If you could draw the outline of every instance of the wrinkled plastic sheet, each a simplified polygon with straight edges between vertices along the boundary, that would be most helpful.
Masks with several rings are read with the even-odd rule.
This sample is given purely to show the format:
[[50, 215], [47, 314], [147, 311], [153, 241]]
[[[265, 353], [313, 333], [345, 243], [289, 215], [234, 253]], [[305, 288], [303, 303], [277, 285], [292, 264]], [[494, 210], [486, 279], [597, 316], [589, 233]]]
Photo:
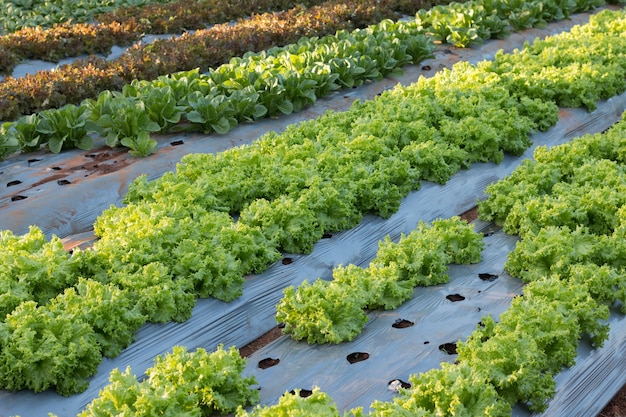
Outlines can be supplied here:
[[[394, 395], [386, 384], [395, 377], [407, 381], [410, 374], [427, 370], [455, 358], [438, 349], [440, 344], [453, 342], [470, 334], [482, 316], [490, 312], [495, 315], [505, 310], [511, 298], [521, 290], [521, 283], [503, 272], [503, 260], [516, 239], [498, 232], [485, 238], [488, 245], [482, 263], [464, 267], [452, 266], [450, 284], [416, 289], [414, 299], [394, 311], [372, 313], [363, 333], [350, 344], [311, 346], [284, 336], [249, 357], [246, 373], [257, 376], [263, 404], [273, 404], [284, 391], [317, 385], [331, 395], [341, 409], [370, 405], [373, 400], [390, 400]], [[419, 221], [451, 217], [474, 207], [487, 185], [510, 174], [522, 159], [532, 157], [532, 148], [521, 157], [506, 156], [501, 164], [480, 163], [458, 173], [445, 186], [424, 182], [422, 188], [404, 199], [398, 212], [386, 220], [368, 215], [358, 227], [319, 241], [310, 255], [285, 254], [292, 262], [278, 262], [262, 274], [250, 277], [244, 285], [244, 295], [230, 304], [211, 299], [198, 300], [191, 319], [183, 323], [147, 324], [138, 331], [136, 341], [115, 359], [104, 359], [86, 392], [67, 398], [50, 391], [42, 393], [0, 391], [0, 416], [44, 417], [49, 412], [70, 417], [84, 409], [106, 384], [111, 370], [129, 367], [140, 377], [153, 363], [154, 357], [168, 352], [175, 345], [213, 350], [220, 344], [241, 347], [275, 327], [275, 306], [286, 287], [319, 277], [329, 279], [334, 266], [352, 263], [364, 266], [375, 256], [378, 241], [388, 235], [395, 240], [414, 229]], [[153, 179], [172, 168], [182, 154], [190, 152], [214, 152], [251, 141], [267, 129], [281, 130], [287, 124], [320, 114], [327, 109], [346, 107], [355, 99], [374, 95], [400, 81], [393, 79], [338, 94], [297, 115], [243, 126], [228, 134], [207, 140], [195, 135], [162, 139], [160, 152], [146, 160], [126, 162], [125, 154], [115, 154], [109, 164], [125, 163], [124, 167], [101, 175], [89, 175], [79, 169], [72, 171], [71, 183], [63, 185], [49, 181], [23, 190], [30, 197], [17, 203], [38, 202], [19, 211], [0, 200], [0, 228], [21, 233], [31, 223], [41, 224], [46, 233], [71, 238], [88, 232], [98, 212], [112, 204], [120, 204], [128, 182], [143, 172]], [[558, 375], [558, 393], [543, 416], [595, 416], [626, 381], [623, 372], [626, 323], [622, 315], [611, 317], [611, 336], [605, 347], [595, 350], [581, 343], [577, 364]], [[548, 132], [532, 135], [535, 146], [560, 144], [580, 135], [602, 131], [617, 121], [626, 107], [625, 94], [604, 102], [592, 113], [579, 109], [562, 109], [558, 124]], [[94, 158], [77, 152], [64, 155], [40, 154], [42, 160], [30, 164], [21, 156], [0, 166], [3, 180], [19, 174], [25, 178], [47, 168], [50, 175], [64, 169], [60, 164], [73, 158]], [[494, 51], [505, 45], [502, 40], [486, 43], [479, 51], [453, 50], [456, 55], [440, 50], [436, 59], [423, 62], [423, 66], [449, 65], [448, 59], [482, 60], [490, 47]], [[350, 365], [345, 356], [354, 352], [368, 352], [369, 360]], [[258, 369], [257, 362], [266, 357], [280, 358], [278, 366], [262, 370]], [[398, 318], [415, 322], [413, 327], [398, 330], [391, 326]], [[494, 282], [485, 282], [475, 276], [479, 273], [490, 273], [500, 276]], [[404, 71], [414, 79], [426, 71], [417, 66]], [[452, 302], [444, 297], [457, 293], [465, 297], [464, 301]], [[517, 406], [514, 416], [531, 415]], [[551, 25], [547, 30], [555, 33], [567, 29]], [[169, 143], [184, 139], [184, 145], [174, 146]], [[75, 205], [68, 213], [67, 200]], [[514, 35], [510, 41], [521, 41]]]
[[[312, 389], [315, 385], [331, 396], [340, 410], [361, 406], [366, 410], [374, 400], [391, 401], [396, 393], [389, 389], [389, 382], [396, 380], [409, 382], [409, 376], [440, 366], [440, 362], [456, 360], [452, 345], [470, 334], [487, 313], [498, 317], [509, 305], [513, 296], [521, 292], [522, 282], [504, 273], [503, 266], [507, 255], [514, 247], [517, 239], [478, 221], [477, 230], [489, 231], [484, 238], [486, 246], [481, 263], [470, 265], [450, 265], [448, 272], [450, 279], [448, 284], [416, 288], [412, 299], [395, 310], [369, 312], [369, 321], [361, 334], [351, 342], [335, 345], [312, 345], [284, 336], [253, 353], [248, 359], [245, 375], [253, 375], [258, 379], [262, 403], [273, 404], [287, 391], [295, 389]], [[266, 358], [279, 359], [279, 364], [262, 370], [258, 362]], [[370, 355], [368, 359], [351, 364], [347, 357], [355, 353]], [[397, 328], [392, 325], [401, 321], [414, 323], [408, 327]], [[489, 279], [480, 279], [484, 273]]]

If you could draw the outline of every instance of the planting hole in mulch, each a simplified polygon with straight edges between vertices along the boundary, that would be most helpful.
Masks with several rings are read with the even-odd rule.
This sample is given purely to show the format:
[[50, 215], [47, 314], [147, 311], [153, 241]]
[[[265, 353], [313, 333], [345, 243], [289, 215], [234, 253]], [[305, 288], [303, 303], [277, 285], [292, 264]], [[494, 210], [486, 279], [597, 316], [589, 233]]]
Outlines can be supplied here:
[[431, 66], [427, 65], [425, 65], [421, 67], [421, 70], [425, 71], [429, 71], [431, 70]]
[[50, 168], [52, 169], [50, 170], [58, 171], [62, 169], [61, 167], [55, 166]]
[[282, 259], [282, 264], [284, 265], [288, 265], [292, 263], [293, 263], [293, 259], [288, 257], [286, 257]]
[[494, 274], [486, 273], [479, 273], [478, 275], [481, 280], [491, 282], [497, 279], [499, 276]]
[[457, 347], [456, 343], [444, 343], [439, 346], [439, 350], [441, 350], [445, 352], [450, 355], [457, 354]]
[[397, 392], [402, 388], [407, 389], [411, 388], [411, 384], [402, 380], [398, 379], [395, 379], [388, 382], [388, 388], [390, 391]]
[[[299, 394], [300, 397], [305, 398], [306, 398], [312, 395], [312, 390], [304, 389], [300, 389], [298, 394]], [[292, 390], [291, 389], [290, 394], [295, 395], [296, 395], [296, 390]]]
[[346, 358], [350, 364], [352, 364], [363, 361], [367, 360], [369, 357], [369, 353], [365, 352], [355, 352], [348, 354]]
[[58, 179], [57, 184], [61, 186], [70, 184], [72, 183], [68, 180], [64, 179], [63, 180], [59, 180]]
[[258, 367], [261, 369], [266, 369], [272, 367], [276, 365], [280, 362], [280, 359], [276, 358], [277, 359], [271, 358], [267, 358], [260, 360], [258, 363]]
[[41, 161], [43, 159], [34, 158], [33, 159], [29, 159], [27, 162], [29, 166], [33, 163]]
[[323, 239], [328, 239], [332, 237], [332, 234], [330, 233], [323, 233], [322, 238]]
[[170, 142], [170, 145], [173, 146], [178, 146], [184, 144], [184, 141], [182, 140], [178, 140]]
[[429, 344], [431, 342], [429, 341], [425, 341], [424, 344], [425, 345]]
[[414, 323], [408, 320], [404, 319], [396, 319], [396, 320], [392, 325], [393, 328], [405, 328], [410, 327], [414, 325]]
[[27, 198], [27, 196], [18, 195], [16, 196], [11, 197], [11, 201], [16, 201], [23, 200]]
[[23, 182], [19, 180], [13, 180], [15, 181], [11, 181], [7, 183], [7, 187], [9, 187], [21, 184]]
[[465, 297], [459, 294], [449, 294], [451, 295], [447, 295], [446, 298], [447, 299], [452, 302], [456, 302], [465, 300]]

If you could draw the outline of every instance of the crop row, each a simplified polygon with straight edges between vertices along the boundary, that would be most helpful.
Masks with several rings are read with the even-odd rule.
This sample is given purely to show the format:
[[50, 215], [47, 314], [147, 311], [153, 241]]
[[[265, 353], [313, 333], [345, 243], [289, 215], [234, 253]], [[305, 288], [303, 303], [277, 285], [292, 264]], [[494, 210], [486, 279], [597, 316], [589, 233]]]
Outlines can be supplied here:
[[[544, 1], [501, 0], [473, 0], [463, 3], [452, 3], [448, 6], [440, 5], [418, 11], [417, 16], [417, 21], [429, 34], [439, 41], [462, 47], [479, 44], [488, 39], [495, 38], [505, 38], [511, 31], [520, 31], [536, 27], [542, 28], [552, 21], [567, 19], [573, 13], [591, 10], [604, 4], [602, 0], [581, 2], [568, 0]], [[624, 0], [609, 0], [608, 4], [623, 4]]]
[[[96, 112], [89, 98], [79, 106], [67, 105], [59, 109], [50, 109], [41, 115], [46, 121], [40, 128], [40, 115], [23, 116], [14, 123], [5, 123], [2, 128], [0, 149], [5, 156], [19, 149], [26, 151], [36, 149], [45, 144], [54, 152], [73, 147], [88, 149], [93, 145], [90, 133], [94, 132], [106, 137], [108, 146], [122, 145], [129, 147], [137, 156], [144, 156], [152, 152], [157, 143], [149, 138], [149, 132], [165, 132], [182, 121], [192, 122], [183, 128], [223, 132], [233, 127], [236, 123], [298, 110], [340, 86], [345, 87], [357, 85], [368, 79], [377, 79], [411, 62], [416, 63], [428, 56], [432, 45], [421, 33], [424, 27], [417, 21], [378, 24], [365, 30], [356, 30], [350, 35], [343, 31], [320, 38], [304, 38], [299, 43], [269, 50], [267, 54], [271, 57], [286, 53], [289, 57], [263, 63], [261, 72], [258, 65], [252, 65], [255, 55], [247, 54], [243, 58], [221, 66], [202, 78], [210, 80], [209, 85], [202, 84], [198, 90], [190, 91], [185, 95], [169, 91], [172, 87], [162, 83], [179, 83], [179, 79], [188, 80], [185, 73], [178, 73], [168, 77], [160, 77], [154, 84], [143, 83], [137, 97], [122, 101], [118, 95], [107, 90], [106, 79], [121, 81], [116, 72], [98, 68], [90, 61], [91, 76], [75, 77], [87, 83], [93, 83], [91, 89], [67, 80], [64, 70], [55, 71], [53, 76], [64, 78], [64, 82], [46, 82], [46, 88], [57, 89], [63, 85], [75, 93], [77, 99], [97, 91], [106, 90], [98, 96]], [[34, 86], [23, 86], [16, 90], [11, 88], [4, 109], [12, 115], [30, 112], [19, 105], [31, 100], [38, 107], [67, 102], [67, 96], [58, 91], [44, 91]], [[202, 46], [194, 37], [194, 47], [163, 50], [163, 44], [153, 45], [142, 50], [142, 62], [155, 62], [150, 56], [168, 56], [177, 63], [186, 62], [186, 57], [203, 58]], [[159, 58], [159, 69], [149, 75], [138, 67], [133, 59], [129, 64], [135, 65], [129, 74], [143, 73], [141, 78], [153, 79], [161, 72], [171, 72], [164, 59]], [[344, 13], [354, 16], [355, 12], [342, 3], [331, 9], [323, 9], [325, 14], [333, 18]], [[101, 119], [102, 107], [111, 107], [110, 114], [124, 108], [124, 116], [115, 121], [113, 116]], [[159, 97], [156, 105], [168, 107], [155, 112], [144, 111], [156, 102], [146, 103], [149, 97]], [[315, 15], [312, 8], [306, 16], [320, 25], [319, 15]], [[305, 14], [294, 15], [293, 27]], [[20, 82], [30, 82], [37, 78], [26, 77]], [[0, 86], [7, 87], [11, 84], [5, 81]], [[491, 32], [486, 26], [482, 34]], [[190, 103], [196, 103], [202, 110], [196, 108]], [[115, 101], [114, 105], [109, 106], [105, 103]], [[108, 74], [101, 79], [98, 74]], [[365, 15], [373, 10], [367, 8]], [[41, 96], [23, 97], [32, 94]], [[143, 56], [147, 50], [151, 55]]]
[[[216, 0], [169, 1], [161, 0], [114, 0], [104, 3], [92, 0], [74, 0], [61, 3], [45, 0], [2, 0], [0, 14], [0, 35], [7, 35], [24, 29], [37, 28], [45, 30], [70, 23], [87, 24], [95, 22], [104, 24], [133, 22], [141, 27], [142, 32], [155, 34], [178, 33], [188, 30], [202, 29], [212, 24], [230, 21], [255, 14], [288, 9], [299, 3], [308, 7], [323, 4], [327, 0], [306, 0], [296, 3], [289, 0], [234, 0], [227, 2]], [[408, 12], [413, 13], [416, 5], [427, 5], [428, 3], [412, 0], [399, 0], [394, 2], [400, 13]]]
[[70, 23], [56, 25], [53, 29], [43, 30], [39, 27], [25, 29], [0, 37], [0, 74], [10, 75], [17, 64], [26, 59], [40, 59], [51, 62], [57, 62], [61, 59], [82, 54], [104, 54], [109, 53], [114, 45], [127, 46], [140, 39], [141, 33], [133, 23], [92, 24]]
[[[90, 0], [74, 0], [61, 3], [47, 0], [3, 0], [0, 15], [0, 35], [4, 35], [35, 28], [42, 30], [53, 28], [58, 25], [102, 23], [106, 24], [117, 23], [125, 24], [132, 22], [137, 25], [146, 33], [179, 33], [185, 30], [200, 29], [212, 24], [230, 21], [254, 14], [287, 9], [294, 6], [294, 2], [287, 0], [235, 0], [224, 3], [217, 0], [168, 1], [164, 0], [114, 0], [105, 2]], [[306, 0], [299, 3], [307, 6], [318, 5], [326, 0]], [[401, 0], [405, 5], [410, 4], [413, 0]]]
[[73, 0], [61, 2], [49, 0], [1, 0], [0, 5], [0, 35], [11, 33], [24, 27], [49, 27], [55, 24], [71, 21], [79, 23], [90, 22], [98, 14], [112, 11], [117, 8], [134, 5], [139, 6], [159, 2], [164, 3], [168, 0], [113, 0], [105, 2], [97, 0]]
[[60, 67], [52, 71], [43, 71], [18, 78], [7, 77], [0, 84], [0, 120], [13, 120], [19, 116], [60, 107], [66, 104], [78, 104], [86, 98], [94, 98], [104, 90], [118, 91], [133, 80], [152, 80], [160, 76], [198, 68], [202, 73], [227, 62], [232, 58], [249, 52], [260, 51], [280, 45], [295, 43], [303, 37], [318, 37], [333, 34], [340, 30], [352, 30], [379, 22], [385, 18], [394, 18], [398, 15], [385, 3], [381, 5], [370, 5], [361, 0], [339, 0], [308, 8], [297, 6], [284, 12], [260, 14], [240, 21], [236, 24], [225, 23], [194, 32], [187, 32], [180, 37], [158, 40], [148, 45], [139, 43], [128, 49], [119, 57], [110, 61], [96, 56], [91, 56]]
[[450, 279], [446, 272], [449, 264], [467, 264], [479, 262], [484, 243], [480, 234], [474, 232], [473, 227], [457, 218], [435, 220], [431, 224], [420, 222], [417, 228], [407, 235], [402, 235], [396, 244], [388, 237], [379, 243], [378, 253], [366, 269], [352, 264], [333, 268], [331, 282], [320, 278], [310, 283], [306, 280], [296, 289], [292, 286], [285, 289], [283, 297], [277, 306], [276, 321], [284, 326], [282, 332], [290, 335], [297, 340], [305, 340], [309, 343], [339, 343], [350, 341], [359, 334], [369, 319], [364, 310], [384, 309], [388, 310], [395, 309], [413, 297], [414, 288], [446, 283]]
[[[556, 122], [558, 109], [552, 99], [572, 101], [578, 96], [603, 98], [615, 92], [613, 79], [624, 81], [624, 57], [609, 52], [625, 49], [624, 14], [606, 12], [567, 34], [551, 37], [510, 55], [500, 55], [493, 61], [473, 65], [462, 63], [431, 78], [422, 78], [412, 86], [388, 91], [375, 100], [355, 103], [348, 112], [330, 112], [318, 119], [289, 127], [281, 134], [270, 132], [249, 146], [231, 149], [222, 153], [187, 155], [176, 169], [153, 182], [139, 177], [130, 188], [123, 207], [106, 210], [93, 225], [99, 239], [91, 249], [66, 254], [58, 237], [46, 242], [38, 228], [21, 237], [3, 231], [2, 276], [4, 321], [0, 327], [0, 381], [3, 388], [42, 390], [51, 388], [68, 395], [83, 389], [100, 360], [99, 355], [114, 356], [132, 341], [134, 333], [143, 323], [188, 319], [196, 297], [212, 296], [228, 302], [240, 295], [245, 273], [262, 271], [281, 256], [280, 251], [307, 253], [324, 234], [355, 227], [366, 212], [389, 217], [409, 191], [419, 188], [422, 179], [444, 182], [454, 173], [476, 161], [501, 161], [504, 151], [519, 155], [530, 145], [528, 133], [549, 128]], [[547, 78], [541, 81], [527, 61], [550, 56], [557, 50], [562, 66], [545, 63]], [[524, 78], [542, 83], [548, 101], [526, 96]], [[563, 88], [560, 79], [576, 75], [582, 89]], [[597, 74], [603, 74], [604, 85], [592, 83]], [[46, 340], [46, 349], [39, 349], [41, 340]]]

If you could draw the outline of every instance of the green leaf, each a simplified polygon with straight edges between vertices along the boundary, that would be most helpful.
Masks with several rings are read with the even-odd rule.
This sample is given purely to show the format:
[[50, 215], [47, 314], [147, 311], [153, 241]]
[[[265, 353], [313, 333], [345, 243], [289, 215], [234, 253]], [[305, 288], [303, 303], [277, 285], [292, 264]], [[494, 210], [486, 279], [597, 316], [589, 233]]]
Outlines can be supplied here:
[[216, 132], [221, 134], [225, 134], [231, 130], [231, 125], [226, 117], [222, 117], [212, 124], [211, 122], [211, 126]]
[[63, 145], [66, 138], [64, 137], [60, 137], [56, 136], [54, 137], [49, 139], [48, 144], [48, 148], [54, 153], [59, 153], [61, 150]]
[[282, 100], [277, 103], [277, 107], [280, 112], [284, 114], [290, 114], [293, 112], [294, 108], [292, 101], [288, 100], [289, 99], [286, 99]]

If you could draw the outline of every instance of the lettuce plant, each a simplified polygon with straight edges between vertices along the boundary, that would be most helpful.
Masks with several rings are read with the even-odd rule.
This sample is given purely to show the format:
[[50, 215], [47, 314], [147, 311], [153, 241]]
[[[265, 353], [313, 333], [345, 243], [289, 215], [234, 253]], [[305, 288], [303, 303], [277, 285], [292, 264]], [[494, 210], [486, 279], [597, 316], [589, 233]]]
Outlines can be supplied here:
[[198, 417], [207, 415], [233, 413], [239, 408], [258, 403], [260, 393], [251, 386], [256, 383], [255, 377], [242, 377], [246, 362], [234, 347], [227, 350], [220, 344], [214, 352], [209, 352], [202, 348], [190, 351], [181, 346], [174, 346], [171, 352], [156, 357], [153, 366], [146, 370], [147, 378], [139, 382], [129, 367], [123, 372], [117, 369], [112, 372], [109, 378], [109, 384], [101, 392], [99, 396], [88, 404], [87, 408], [77, 415], [80, 417], [115, 416], [126, 413], [136, 416]]
[[81, 321], [90, 325], [94, 331], [97, 342], [104, 357], [113, 358], [119, 355], [122, 349], [130, 345], [135, 339], [135, 333], [146, 321], [146, 317], [142, 313], [139, 304], [135, 303], [132, 297], [128, 297], [124, 290], [112, 283], [103, 284], [93, 280], [80, 279], [76, 286], [66, 289], [63, 293], [52, 299], [49, 306], [50, 310], [75, 321]]
[[35, 114], [21, 117], [16, 121], [8, 125], [2, 125], [7, 127], [5, 134], [6, 134], [8, 138], [15, 138], [19, 144], [22, 151], [26, 152], [38, 150], [45, 142], [45, 136], [38, 131], [37, 128], [41, 119], [39, 115]]
[[26, 301], [19, 306], [0, 323], [0, 385], [5, 389], [13, 391], [28, 389], [38, 393], [52, 388], [66, 397], [85, 390], [89, 384], [89, 379], [96, 371], [101, 359], [101, 353], [93, 330], [90, 325], [81, 320], [73, 320], [70, 316], [52, 311], [45, 307], [38, 307], [35, 301]]
[[52, 109], [43, 111], [39, 114], [40, 120], [36, 127], [37, 131], [43, 135], [49, 149], [54, 153], [58, 153], [63, 149], [79, 148], [87, 151], [93, 147], [93, 139], [87, 133], [87, 108], [83, 106], [79, 106], [68, 104], [59, 109]]
[[48, 240], [39, 227], [31, 226], [28, 233], [18, 236], [8, 230], [0, 233], [0, 243], [3, 249], [0, 256], [0, 319], [12, 312], [21, 302], [31, 300], [43, 305], [63, 291], [77, 282], [77, 276], [80, 264], [67, 253], [61, 240], [57, 237]]
[[128, 97], [136, 97], [144, 103], [145, 109], [151, 121], [156, 123], [159, 127], [158, 133], [163, 133], [167, 132], [174, 126], [179, 123], [186, 107], [178, 104], [174, 91], [170, 86], [146, 88], [138, 89], [132, 84], [125, 86], [122, 91], [122, 95]]
[[452, 415], [460, 417], [488, 416], [493, 417], [507, 417], [511, 415], [512, 407], [499, 394], [495, 388], [486, 378], [471, 367], [463, 364], [442, 363], [440, 369], [435, 369], [410, 377], [411, 389], [401, 389], [399, 395], [390, 402], [376, 401], [370, 406], [373, 410], [368, 417], [401, 416], [407, 416], [428, 417], [442, 415]]
[[0, 125], [0, 160], [4, 159], [8, 156], [20, 150], [21, 148], [20, 144], [15, 134], [15, 131], [9, 132], [14, 122], [5, 122]]
[[160, 124], [151, 120], [144, 102], [136, 97], [126, 97], [106, 91], [100, 94], [97, 100], [86, 100], [85, 104], [89, 112], [89, 121], [87, 127], [90, 131], [94, 131], [104, 137], [107, 145], [113, 147], [120, 145], [127, 147], [134, 156], [143, 157], [147, 156], [153, 152], [157, 145], [156, 141], [150, 138], [149, 133], [161, 130]]
[[353, 291], [346, 286], [336, 285], [332, 282], [318, 279], [309, 284], [306, 280], [296, 289], [292, 286], [285, 289], [283, 297], [277, 306], [276, 321], [284, 324], [283, 332], [290, 335], [296, 340], [306, 340], [309, 344], [338, 343], [349, 341], [360, 334], [368, 319], [363, 309], [361, 297], [363, 290], [359, 292]]
[[228, 132], [238, 125], [235, 108], [225, 95], [219, 94], [215, 95], [211, 94], [204, 96], [199, 93], [190, 96], [188, 100], [188, 105], [190, 109], [185, 116], [189, 122], [197, 126], [205, 133], [218, 132], [216, 133], [224, 134]]

